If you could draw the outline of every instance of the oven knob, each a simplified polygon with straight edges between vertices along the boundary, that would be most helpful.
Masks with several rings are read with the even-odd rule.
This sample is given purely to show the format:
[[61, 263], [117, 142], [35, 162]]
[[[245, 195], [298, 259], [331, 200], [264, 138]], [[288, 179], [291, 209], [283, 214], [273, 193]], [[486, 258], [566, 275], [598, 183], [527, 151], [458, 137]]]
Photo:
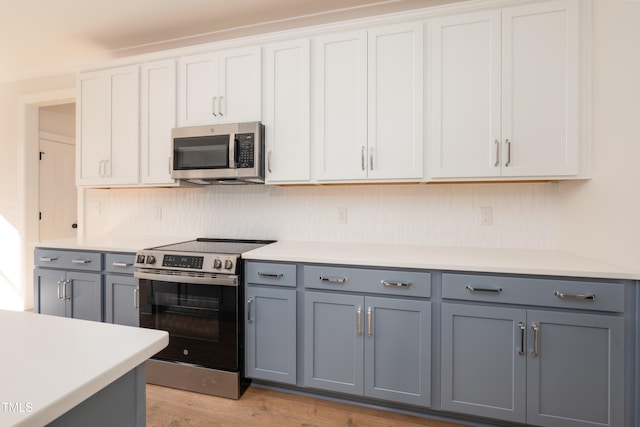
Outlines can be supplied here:
[[232, 269], [233, 265], [232, 261], [230, 260], [225, 260], [225, 269], [229, 269], [228, 270]]
[[216, 258], [214, 261], [213, 266], [216, 269], [220, 269], [222, 267], [222, 263], [220, 259]]
[[153, 264], [157, 261], [156, 260], [155, 256], [151, 255], [148, 255], [146, 261], [147, 264]]

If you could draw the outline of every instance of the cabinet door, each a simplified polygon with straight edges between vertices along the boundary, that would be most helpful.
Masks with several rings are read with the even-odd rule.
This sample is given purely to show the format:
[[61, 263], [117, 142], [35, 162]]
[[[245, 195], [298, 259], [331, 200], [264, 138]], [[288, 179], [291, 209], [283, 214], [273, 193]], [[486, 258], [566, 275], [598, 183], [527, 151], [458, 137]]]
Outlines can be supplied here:
[[104, 170], [107, 153], [106, 149], [107, 145], [109, 124], [108, 109], [108, 79], [105, 72], [94, 72], [80, 75], [77, 82], [78, 109], [77, 114], [77, 134], [79, 138], [76, 154], [76, 185], [92, 185], [101, 184], [104, 180]]
[[219, 83], [217, 97], [214, 101], [214, 107], [220, 123], [248, 122], [261, 120], [261, 52], [260, 47], [250, 47], [246, 48], [229, 50], [220, 52], [218, 58], [218, 67]]
[[358, 395], [362, 395], [364, 387], [363, 381], [364, 353], [363, 347], [364, 301], [363, 297], [351, 295], [309, 292], [305, 292], [305, 321], [304, 386], [333, 391]]
[[503, 171], [504, 176], [574, 175], [578, 173], [578, 99], [579, 77], [578, 69], [579, 49], [579, 0], [559, 0], [543, 2], [504, 9], [502, 13], [503, 84], [502, 89], [502, 137], [505, 143], [509, 140]]
[[368, 140], [368, 171], [367, 175], [369, 179], [423, 179], [423, 148], [424, 144], [423, 131], [423, 23], [412, 23], [380, 28], [368, 31]]
[[308, 39], [304, 39], [268, 45], [264, 49], [264, 67], [263, 86], [264, 90], [263, 111], [263, 121], [265, 125], [266, 163], [266, 183], [295, 181], [297, 182], [310, 180], [310, 48]]
[[142, 66], [141, 113], [141, 180], [142, 184], [171, 184], [176, 181], [171, 178], [169, 163], [171, 156], [171, 131], [176, 125], [176, 62], [171, 60], [147, 63]]
[[139, 101], [140, 97], [139, 72], [139, 66], [132, 66], [109, 71], [110, 86], [109, 99], [109, 117], [110, 117], [108, 152], [105, 168], [106, 184], [120, 185], [129, 184], [137, 184], [139, 180]]
[[65, 300], [62, 299], [63, 291], [61, 282], [65, 280], [65, 271], [49, 269], [37, 268], [34, 271], [34, 312], [39, 313], [64, 317], [66, 313], [65, 308]]
[[[529, 335], [529, 355], [527, 367], [527, 397], [528, 403], [527, 422], [536, 425], [565, 427], [590, 425], [607, 426], [624, 426], [624, 319], [620, 317], [541, 311], [528, 311]], [[534, 324], [538, 329], [537, 334], [531, 329]]]
[[297, 331], [296, 324], [296, 289], [280, 289], [253, 287], [248, 287], [246, 295], [247, 299], [245, 311], [247, 318], [245, 323], [246, 337], [246, 375], [251, 378], [261, 379], [295, 385], [297, 380], [296, 373], [297, 355], [296, 338]]
[[93, 273], [75, 272], [71, 271], [66, 273], [67, 282], [66, 285], [66, 295], [68, 296], [67, 309], [67, 317], [88, 320], [99, 321], [103, 321], [102, 310], [102, 275], [99, 273]]
[[105, 275], [105, 321], [111, 323], [130, 326], [139, 326], [139, 310], [138, 287], [138, 280], [132, 276], [128, 275]]
[[218, 119], [216, 110], [218, 106], [217, 101], [218, 85], [218, 56], [214, 53], [187, 56], [180, 59], [178, 67], [178, 127], [184, 127], [217, 123]]
[[314, 41], [312, 65], [313, 73], [313, 96], [312, 115], [314, 123], [315, 169], [317, 179], [322, 180], [365, 179], [367, 174], [367, 34], [363, 31], [317, 37]]
[[431, 326], [431, 304], [427, 301], [370, 297], [365, 297], [365, 304], [365, 374], [365, 396], [420, 406], [430, 406]]
[[501, 82], [501, 16], [500, 11], [488, 11], [434, 19], [430, 23], [431, 45], [430, 62], [430, 113], [429, 164], [428, 175], [433, 178], [479, 177], [500, 176], [501, 124], [500, 88]]
[[442, 311], [441, 389], [442, 409], [449, 411], [469, 414], [524, 423], [526, 415], [526, 355], [524, 345], [524, 333], [526, 314], [524, 310], [443, 303], [441, 307]]

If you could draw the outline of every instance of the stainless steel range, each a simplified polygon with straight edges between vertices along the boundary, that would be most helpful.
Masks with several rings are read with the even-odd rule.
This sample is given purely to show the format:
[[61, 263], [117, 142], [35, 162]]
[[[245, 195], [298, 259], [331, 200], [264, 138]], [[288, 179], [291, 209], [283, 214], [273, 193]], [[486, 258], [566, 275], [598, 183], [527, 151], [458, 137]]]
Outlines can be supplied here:
[[140, 327], [165, 330], [169, 332], [170, 341], [168, 346], [147, 362], [147, 382], [160, 385], [229, 398], [239, 399], [247, 383], [243, 377], [244, 361], [244, 325], [243, 318], [242, 253], [269, 244], [273, 241], [243, 240], [201, 238], [196, 240], [142, 250], [136, 254], [136, 271], [133, 275], [139, 279]]

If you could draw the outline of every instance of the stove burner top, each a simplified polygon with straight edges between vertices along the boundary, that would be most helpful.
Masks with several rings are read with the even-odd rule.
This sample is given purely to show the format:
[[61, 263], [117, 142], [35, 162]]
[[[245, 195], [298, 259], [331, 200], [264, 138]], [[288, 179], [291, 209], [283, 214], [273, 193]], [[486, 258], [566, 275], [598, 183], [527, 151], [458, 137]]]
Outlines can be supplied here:
[[199, 238], [195, 240], [161, 246], [153, 248], [153, 250], [187, 252], [216, 253], [227, 254], [240, 254], [263, 246], [274, 242], [275, 241], [261, 240], [223, 239], [214, 238]]

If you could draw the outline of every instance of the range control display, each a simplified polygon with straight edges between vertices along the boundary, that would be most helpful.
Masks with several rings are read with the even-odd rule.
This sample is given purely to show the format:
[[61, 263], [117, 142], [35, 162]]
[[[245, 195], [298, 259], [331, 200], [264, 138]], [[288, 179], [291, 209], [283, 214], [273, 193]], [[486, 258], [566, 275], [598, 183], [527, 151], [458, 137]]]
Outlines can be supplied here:
[[204, 256], [192, 256], [182, 255], [164, 254], [162, 266], [164, 267], [177, 268], [185, 268], [196, 269], [201, 270], [203, 266], [204, 260]]

